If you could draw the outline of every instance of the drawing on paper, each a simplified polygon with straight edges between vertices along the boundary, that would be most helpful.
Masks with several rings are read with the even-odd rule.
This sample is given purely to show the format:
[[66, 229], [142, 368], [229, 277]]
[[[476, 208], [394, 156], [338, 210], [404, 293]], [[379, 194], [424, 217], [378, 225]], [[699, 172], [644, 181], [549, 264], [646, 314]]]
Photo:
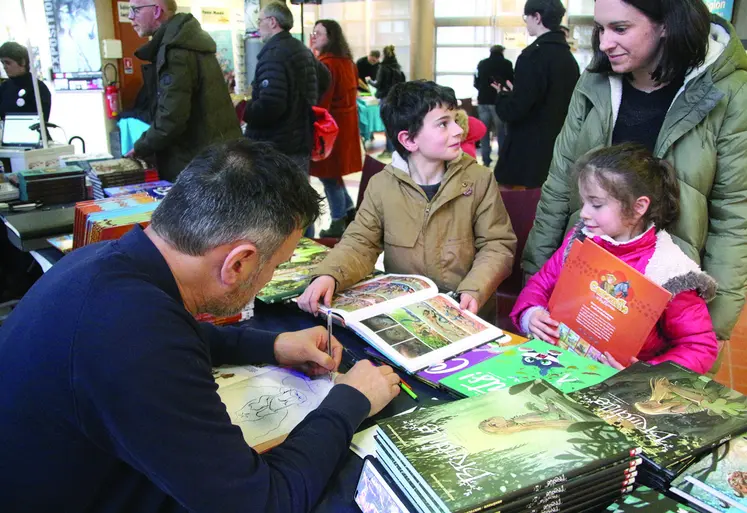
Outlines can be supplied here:
[[321, 403], [333, 385], [326, 377], [313, 379], [308, 377], [297, 371], [288, 369], [272, 368], [273, 369], [248, 379], [219, 388], [218, 392], [225, 405], [232, 422], [240, 427], [247, 443], [254, 447], [277, 439], [278, 443], [313, 410]]

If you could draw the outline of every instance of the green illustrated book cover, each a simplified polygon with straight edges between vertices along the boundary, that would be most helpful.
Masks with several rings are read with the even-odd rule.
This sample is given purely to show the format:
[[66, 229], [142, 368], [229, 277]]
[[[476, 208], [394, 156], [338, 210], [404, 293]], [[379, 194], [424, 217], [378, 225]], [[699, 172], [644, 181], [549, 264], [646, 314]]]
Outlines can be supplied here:
[[[747, 511], [747, 437], [741, 435], [715, 449], [691, 466], [672, 482], [672, 487], [683, 492], [717, 511], [722, 511], [726, 513], [736, 513], [742, 511]], [[674, 494], [678, 492], [673, 489]]]
[[517, 346], [508, 348], [498, 355], [451, 375], [439, 382], [460, 395], [469, 397], [483, 394], [518, 384], [539, 379], [547, 381], [563, 392], [572, 392], [600, 382], [618, 373], [615, 369], [602, 363], [578, 355], [569, 351], [565, 351], [543, 341], [534, 339]]
[[704, 451], [727, 440], [732, 436], [747, 431], [747, 397], [712, 380], [671, 362], [654, 365], [638, 362], [601, 383], [569, 394], [575, 400], [634, 440], [643, 450], [643, 456], [665, 473], [671, 473], [673, 466], [682, 460]]
[[258, 293], [257, 298], [266, 303], [273, 303], [293, 298], [299, 296], [308, 285], [313, 274], [314, 269], [325, 257], [331, 249], [308, 238], [301, 238], [290, 260], [278, 266], [270, 282]]
[[632, 457], [639, 452], [635, 445], [618, 431], [585, 410], [546, 382], [539, 380], [518, 385], [502, 390], [425, 409], [379, 422], [378, 435], [401, 455], [404, 466], [420, 484], [422, 491], [434, 501], [442, 512], [466, 512], [476, 508], [498, 505], [617, 461]]

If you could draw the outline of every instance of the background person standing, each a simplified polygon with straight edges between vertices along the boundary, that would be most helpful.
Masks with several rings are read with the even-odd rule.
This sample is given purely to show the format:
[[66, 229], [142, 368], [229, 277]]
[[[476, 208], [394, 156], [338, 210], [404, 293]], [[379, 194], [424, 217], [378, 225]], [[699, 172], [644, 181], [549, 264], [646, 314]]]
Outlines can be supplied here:
[[321, 237], [341, 237], [347, 225], [355, 217], [355, 205], [343, 183], [342, 176], [362, 170], [362, 159], [357, 102], [357, 71], [348, 44], [338, 22], [331, 20], [320, 20], [315, 25], [312, 40], [312, 46], [319, 54], [319, 61], [329, 70], [331, 78], [330, 86], [320, 99], [319, 105], [327, 109], [338, 124], [339, 132], [331, 153], [325, 160], [311, 163], [311, 174], [319, 178], [323, 183], [330, 210], [332, 221], [329, 228], [320, 232]]
[[491, 135], [496, 137], [500, 151], [506, 136], [504, 123], [499, 118], [495, 108], [498, 91], [490, 85], [494, 82], [505, 86], [514, 79], [513, 64], [504, 57], [504, 47], [500, 45], [494, 45], [490, 50], [490, 56], [479, 62], [474, 80], [474, 86], [478, 91], [478, 103], [477, 107], [479, 120], [485, 125], [487, 130], [481, 141], [481, 149], [483, 165], [487, 167], [491, 166]]
[[516, 63], [514, 83], [509, 82], [504, 86], [495, 83], [496, 89], [500, 91], [496, 99], [496, 111], [500, 119], [507, 124], [507, 137], [500, 149], [500, 156], [494, 171], [499, 184], [533, 188], [541, 186], [546, 179], [552, 158], [553, 146], [565, 119], [572, 93], [579, 76], [579, 67], [562, 32], [559, 28], [565, 9], [559, 0], [527, 0], [524, 9], [524, 18], [529, 35], [538, 37], [535, 41], [522, 51]]

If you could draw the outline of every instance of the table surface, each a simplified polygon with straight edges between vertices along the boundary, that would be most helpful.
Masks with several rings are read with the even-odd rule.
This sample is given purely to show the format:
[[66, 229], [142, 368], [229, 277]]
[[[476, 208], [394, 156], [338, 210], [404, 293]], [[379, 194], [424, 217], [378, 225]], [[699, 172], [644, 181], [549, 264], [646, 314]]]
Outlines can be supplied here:
[[[322, 497], [313, 510], [314, 513], [343, 513], [350, 512], [361, 513], [359, 509], [352, 499], [362, 467], [362, 459], [349, 450], [344, 459], [328, 484]], [[295, 331], [319, 325], [326, 326], [321, 317], [317, 318], [299, 310], [294, 304], [279, 304], [267, 305], [257, 300], [255, 304], [254, 317], [243, 324], [256, 328], [272, 331]], [[367, 420], [359, 427], [360, 431], [373, 425], [377, 419], [388, 418], [413, 407], [435, 401], [446, 401], [454, 399], [445, 392], [433, 388], [404, 375], [418, 397], [418, 402], [401, 392], [392, 402], [373, 418]], [[351, 331], [336, 325], [333, 334], [349, 352], [359, 359], [365, 358], [364, 348], [367, 344]], [[667, 500], [657, 504], [647, 504], [643, 507], [647, 513], [663, 513], [677, 510], [671, 508], [672, 501]], [[639, 505], [622, 505], [622, 499], [619, 503], [621, 511], [633, 511], [643, 506]], [[343, 364], [349, 364], [349, 354], [343, 354]]]

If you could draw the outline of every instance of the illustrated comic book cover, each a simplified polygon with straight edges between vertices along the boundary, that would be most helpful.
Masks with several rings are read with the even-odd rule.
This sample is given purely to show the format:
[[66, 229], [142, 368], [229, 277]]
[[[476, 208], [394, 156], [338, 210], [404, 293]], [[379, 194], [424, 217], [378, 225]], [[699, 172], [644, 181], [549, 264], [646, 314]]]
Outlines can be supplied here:
[[258, 293], [257, 298], [265, 303], [273, 303], [297, 297], [304, 291], [313, 275], [314, 268], [325, 258], [330, 248], [307, 238], [301, 238], [290, 260], [278, 266], [270, 282]]
[[638, 362], [621, 371], [614, 376], [598, 384], [569, 394], [569, 396], [618, 429], [637, 443], [644, 450], [643, 455], [660, 470], [671, 473], [672, 466], [682, 460], [700, 453], [736, 435], [747, 431], [747, 397], [712, 380], [671, 362], [654, 365]]
[[639, 450], [624, 435], [585, 410], [546, 382], [538, 380], [483, 395], [443, 404], [379, 422], [378, 434], [384, 444], [389, 444], [401, 457], [401, 462], [429, 498], [444, 512], [461, 512], [488, 505], [494, 506], [621, 460], [635, 456]]
[[618, 362], [627, 362], [638, 354], [649, 333], [660, 317], [671, 297], [669, 292], [651, 281], [642, 274], [588, 239], [582, 243], [576, 240], [570, 251], [549, 301], [549, 310], [553, 319], [562, 323], [559, 346], [599, 361], [607, 350]]
[[510, 347], [489, 359], [447, 377], [439, 382], [460, 395], [467, 396], [479, 395], [536, 379], [544, 379], [563, 392], [571, 392], [600, 382], [609, 377], [614, 375], [617, 371], [608, 365], [562, 350], [557, 347], [540, 340], [534, 339], [518, 346]]
[[739, 436], [714, 449], [692, 465], [672, 482], [672, 492], [676, 493], [681, 492], [705, 505], [704, 509], [709, 507], [716, 511], [727, 513], [747, 512], [747, 437]]

